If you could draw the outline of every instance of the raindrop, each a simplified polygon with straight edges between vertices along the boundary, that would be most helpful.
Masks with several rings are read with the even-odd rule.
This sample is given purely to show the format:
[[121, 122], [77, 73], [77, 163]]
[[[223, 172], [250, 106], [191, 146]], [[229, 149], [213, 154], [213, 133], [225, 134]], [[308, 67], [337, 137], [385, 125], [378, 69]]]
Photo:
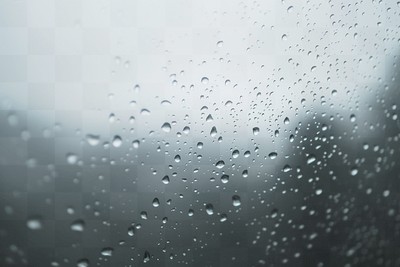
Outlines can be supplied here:
[[143, 262], [146, 263], [150, 261], [150, 253], [147, 251], [144, 252]]
[[154, 198], [152, 202], [153, 207], [159, 207], [160, 203], [158, 198]]
[[229, 181], [229, 175], [223, 174], [221, 177], [221, 182], [224, 183], [228, 183]]
[[203, 77], [201, 80], [201, 83], [206, 84], [208, 84], [209, 80], [207, 77]]
[[116, 137], [115, 135], [112, 141], [112, 145], [115, 147], [120, 147], [122, 144], [122, 138], [120, 136], [116, 135]]
[[210, 132], [210, 136], [213, 137], [215, 137], [217, 134], [217, 130], [215, 126], [213, 126]]
[[31, 230], [39, 230], [43, 228], [42, 221], [38, 218], [31, 218], [29, 219], [28, 219], [27, 223], [27, 227]]
[[288, 172], [292, 170], [292, 169], [289, 165], [285, 165], [283, 168], [283, 172]]
[[270, 152], [272, 153], [268, 153], [270, 154], [268, 155], [270, 159], [275, 159], [276, 158], [278, 154], [275, 152]]
[[259, 134], [260, 130], [258, 127], [254, 127], [253, 130], [253, 135], [255, 135], [255, 136]]
[[162, 130], [167, 133], [171, 131], [171, 127], [170, 123], [166, 122], [161, 126], [161, 128]]
[[133, 148], [137, 149], [137, 147], [138, 149], [140, 145], [140, 141], [139, 140], [136, 140], [132, 141], [132, 144]]
[[316, 159], [315, 155], [311, 155], [313, 154], [309, 155], [309, 157], [307, 159], [307, 164], [310, 164], [316, 161]]
[[222, 160], [221, 160], [216, 163], [216, 167], [219, 169], [221, 169], [225, 166], [225, 162]]
[[77, 262], [77, 267], [89, 267], [89, 260], [85, 259], [82, 259]]
[[214, 213], [214, 208], [212, 204], [207, 204], [206, 207], [206, 213], [209, 215], [213, 215]]
[[162, 178], [162, 182], [165, 184], [169, 184], [170, 180], [169, 176], [167, 175], [166, 175]]
[[72, 164], [70, 165], [76, 164], [78, 160], [78, 156], [77, 155], [72, 153], [69, 153], [66, 155], [68, 164]]
[[239, 150], [234, 150], [232, 153], [232, 157], [234, 158], [238, 158], [240, 154]]
[[72, 231], [82, 232], [84, 230], [85, 226], [85, 224], [83, 220], [77, 220], [73, 222], [70, 227]]
[[141, 109], [140, 114], [143, 115], [150, 115], [151, 112], [147, 109]]
[[235, 194], [232, 198], [232, 202], [233, 206], [237, 207], [241, 205], [241, 201], [240, 196], [236, 195]]
[[217, 47], [221, 48], [223, 45], [223, 41], [218, 41], [217, 43]]
[[108, 257], [111, 257], [113, 253], [114, 249], [110, 247], [105, 247], [107, 248], [103, 248], [101, 251], [101, 255]]
[[100, 141], [100, 137], [99, 135], [87, 134], [86, 137], [86, 141], [87, 141], [89, 145], [94, 146], [98, 145]]
[[357, 175], [358, 173], [358, 169], [355, 167], [354, 167], [350, 170], [350, 174], [353, 176]]

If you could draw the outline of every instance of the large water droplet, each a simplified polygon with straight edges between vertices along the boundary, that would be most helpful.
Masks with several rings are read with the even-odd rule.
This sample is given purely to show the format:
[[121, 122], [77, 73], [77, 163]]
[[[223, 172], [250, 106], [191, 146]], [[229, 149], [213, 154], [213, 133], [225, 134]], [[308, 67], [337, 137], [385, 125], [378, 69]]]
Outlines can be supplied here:
[[229, 175], [223, 174], [221, 177], [221, 181], [222, 183], [226, 183], [229, 182]]
[[31, 230], [39, 230], [43, 228], [43, 227], [41, 219], [34, 217], [33, 217], [27, 220], [27, 227]]
[[100, 141], [100, 137], [99, 135], [87, 134], [86, 137], [86, 141], [87, 141], [89, 145], [94, 146], [98, 145]]
[[241, 205], [241, 200], [240, 196], [236, 195], [235, 194], [232, 198], [232, 202], [233, 206], [237, 207]]
[[122, 144], [122, 138], [118, 135], [114, 136], [114, 137], [112, 141], [112, 145], [115, 147], [120, 147]]
[[170, 123], [166, 122], [161, 126], [161, 128], [162, 130], [167, 133], [171, 131], [171, 127]]
[[213, 215], [214, 213], [214, 208], [212, 204], [207, 204], [206, 207], [206, 213], [209, 215]]
[[153, 207], [159, 207], [160, 203], [158, 198], [154, 198], [152, 202]]
[[77, 220], [73, 222], [70, 227], [72, 231], [76, 231], [80, 232], [84, 231], [85, 223], [83, 220]]
[[225, 162], [222, 160], [221, 160], [216, 163], [216, 167], [219, 169], [223, 168], [225, 166]]
[[103, 248], [101, 251], [101, 255], [108, 257], [111, 257], [113, 253], [114, 249], [110, 247], [105, 247], [107, 248]]

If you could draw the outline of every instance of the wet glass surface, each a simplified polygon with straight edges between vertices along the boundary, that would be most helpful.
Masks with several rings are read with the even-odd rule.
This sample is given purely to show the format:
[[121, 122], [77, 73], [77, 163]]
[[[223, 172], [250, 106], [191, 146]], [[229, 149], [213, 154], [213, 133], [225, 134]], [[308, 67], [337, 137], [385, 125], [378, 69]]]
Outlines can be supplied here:
[[400, 121], [400, 60], [400, 1], [250, 1], [134, 0], [0, 0], [0, 266], [193, 266], [197, 267], [298, 266], [400, 266]]

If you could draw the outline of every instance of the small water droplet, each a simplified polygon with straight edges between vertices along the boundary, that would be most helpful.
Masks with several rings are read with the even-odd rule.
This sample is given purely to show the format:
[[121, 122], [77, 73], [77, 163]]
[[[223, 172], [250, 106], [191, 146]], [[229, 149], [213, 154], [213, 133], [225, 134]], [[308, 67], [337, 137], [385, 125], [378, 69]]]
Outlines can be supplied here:
[[232, 197], [232, 202], [233, 206], [237, 207], [241, 205], [241, 200], [240, 196], [236, 195], [235, 195], [233, 196]]
[[94, 146], [98, 145], [100, 142], [100, 136], [98, 135], [91, 134], [87, 134], [86, 136], [86, 140], [89, 145]]
[[224, 183], [228, 183], [229, 181], [229, 175], [223, 174], [221, 177], [221, 182]]
[[80, 232], [84, 231], [85, 226], [85, 222], [82, 220], [77, 220], [73, 222], [70, 227], [72, 231], [75, 231]]
[[217, 47], [221, 48], [223, 46], [224, 42], [222, 41], [218, 41], [217, 43]]
[[253, 135], [255, 135], [255, 136], [259, 134], [260, 130], [259, 127], [254, 127], [253, 130]]
[[70, 165], [76, 164], [78, 160], [78, 156], [77, 155], [72, 153], [69, 153], [66, 155], [68, 164], [72, 164]]
[[219, 169], [221, 169], [225, 166], [225, 162], [222, 160], [221, 160], [216, 163], [216, 167]]
[[114, 249], [110, 247], [105, 247], [107, 248], [103, 248], [101, 251], [101, 255], [108, 257], [111, 257], [113, 253]]
[[276, 152], [272, 152], [268, 154], [268, 155], [270, 159], [275, 159], [278, 155]]
[[162, 182], [165, 184], [169, 184], [170, 180], [169, 176], [167, 175], [166, 175], [162, 178]]
[[158, 198], [154, 198], [152, 202], [153, 207], [159, 207], [160, 203]]
[[39, 230], [43, 228], [42, 222], [41, 219], [40, 219], [36, 217], [33, 217], [27, 220], [27, 227], [31, 230]]
[[208, 84], [209, 80], [207, 77], [203, 77], [201, 80], [201, 83], [206, 84]]
[[166, 122], [161, 126], [161, 128], [164, 132], [169, 133], [171, 131], [171, 127], [170, 123]]
[[122, 138], [118, 135], [114, 136], [114, 137], [112, 141], [112, 145], [115, 147], [120, 147], [122, 144]]
[[353, 176], [357, 175], [358, 173], [358, 169], [355, 167], [354, 167], [350, 170], [350, 174]]
[[210, 132], [210, 136], [213, 137], [215, 137], [217, 134], [217, 130], [215, 126], [213, 126]]
[[207, 204], [206, 207], [206, 213], [209, 215], [213, 215], [214, 213], [214, 208], [212, 204]]
[[316, 161], [316, 159], [315, 155], [312, 155], [312, 154], [308, 156], [307, 160], [307, 164], [310, 164]]
[[132, 141], [132, 144], [133, 148], [138, 149], [140, 145], [140, 141], [139, 140], [136, 140]]

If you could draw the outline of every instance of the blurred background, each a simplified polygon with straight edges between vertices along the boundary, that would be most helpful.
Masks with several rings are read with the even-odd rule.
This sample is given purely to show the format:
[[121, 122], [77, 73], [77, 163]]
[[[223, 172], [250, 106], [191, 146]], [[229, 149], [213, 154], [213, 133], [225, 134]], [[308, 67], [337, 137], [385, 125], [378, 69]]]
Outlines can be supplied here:
[[400, 2], [392, 1], [266, 1], [206, 0], [0, 0], [0, 266], [193, 266], [197, 267], [298, 266], [400, 266], [400, 150], [399, 96]]

